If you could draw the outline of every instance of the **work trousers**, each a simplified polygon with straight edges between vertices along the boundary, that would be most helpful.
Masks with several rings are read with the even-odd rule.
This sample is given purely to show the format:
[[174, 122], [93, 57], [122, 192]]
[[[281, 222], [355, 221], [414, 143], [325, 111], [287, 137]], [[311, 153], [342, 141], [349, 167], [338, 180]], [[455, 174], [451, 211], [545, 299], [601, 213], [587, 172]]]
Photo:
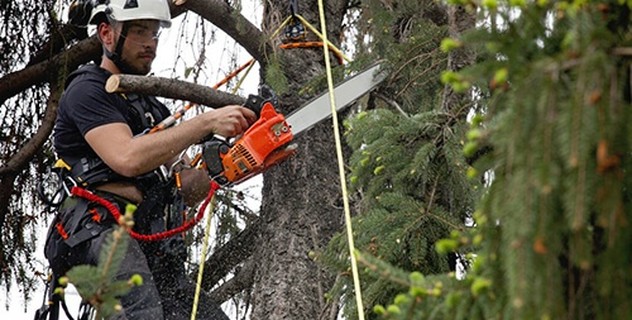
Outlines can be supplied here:
[[[138, 241], [130, 237], [126, 254], [116, 275], [116, 279], [125, 281], [135, 274], [142, 275], [143, 285], [133, 287], [129, 293], [119, 299], [124, 311], [111, 319], [124, 320], [179, 320], [189, 319], [196, 286], [185, 276], [183, 259], [174, 259], [174, 255], [165, 254], [160, 248], [166, 247], [159, 242], [141, 245]], [[85, 200], [72, 199], [71, 205], [65, 205], [52, 225], [48, 235], [45, 251], [53, 272], [57, 277], [62, 276], [74, 266], [84, 264], [97, 265], [101, 248], [114, 229], [114, 220], [105, 208], [84, 202]], [[221, 309], [205, 292], [201, 292], [196, 319], [207, 320], [229, 320]], [[124, 208], [126, 203], [119, 198], [103, 196], [120, 208]], [[55, 227], [58, 222], [67, 227], [65, 240]], [[95, 208], [102, 217], [101, 223], [95, 224], [93, 217]], [[88, 215], [89, 210], [94, 211]]]

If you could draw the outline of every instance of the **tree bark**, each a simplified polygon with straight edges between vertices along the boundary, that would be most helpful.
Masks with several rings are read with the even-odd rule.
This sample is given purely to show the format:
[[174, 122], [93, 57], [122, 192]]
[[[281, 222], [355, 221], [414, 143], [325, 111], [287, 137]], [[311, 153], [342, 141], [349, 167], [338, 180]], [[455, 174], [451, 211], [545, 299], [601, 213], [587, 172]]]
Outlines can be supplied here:
[[[257, 219], [249, 226], [212, 254], [205, 263], [205, 270], [202, 281], [202, 285], [205, 290], [210, 290], [223, 278], [228, 274], [238, 265], [249, 258], [252, 254], [255, 248], [256, 241], [259, 236], [262, 226], [260, 219]], [[194, 274], [198, 273], [195, 270]]]
[[256, 262], [252, 259], [248, 259], [241, 267], [237, 268], [234, 277], [227, 281], [211, 292], [211, 299], [218, 303], [223, 303], [237, 294], [242, 292], [247, 289], [252, 287], [254, 276], [257, 266]]
[[[451, 5], [447, 7], [448, 23], [448, 30], [450, 37], [457, 39], [461, 37], [462, 33], [474, 27], [476, 22], [475, 12], [470, 12], [467, 7]], [[463, 109], [463, 105], [471, 101], [469, 92], [463, 93], [457, 93], [452, 89], [450, 85], [446, 85], [444, 92], [441, 109], [450, 112], [458, 112], [459, 118], [464, 119], [468, 112], [459, 112], [459, 109]], [[472, 49], [466, 48], [457, 48], [449, 53], [448, 58], [448, 70], [457, 71], [474, 63], [476, 56]]]
[[[333, 277], [308, 257], [309, 252], [323, 248], [335, 232], [341, 230], [343, 221], [342, 203], [331, 123], [326, 120], [294, 140], [298, 145], [297, 156], [264, 173], [262, 209], [263, 230], [254, 253], [258, 265], [253, 292], [252, 319], [318, 319], [325, 308], [324, 294], [333, 283]], [[309, 98], [298, 94], [303, 85], [324, 71], [321, 50], [295, 50], [286, 52], [277, 52], [283, 71], [288, 79], [289, 91], [280, 97], [282, 112], [287, 113], [297, 108]], [[341, 31], [341, 24], [346, 1], [327, 1], [326, 15], [330, 40], [337, 44]], [[266, 2], [264, 17], [264, 32], [271, 33], [288, 14], [287, 1], [273, 0]], [[300, 1], [299, 13], [318, 28], [317, 1]]]

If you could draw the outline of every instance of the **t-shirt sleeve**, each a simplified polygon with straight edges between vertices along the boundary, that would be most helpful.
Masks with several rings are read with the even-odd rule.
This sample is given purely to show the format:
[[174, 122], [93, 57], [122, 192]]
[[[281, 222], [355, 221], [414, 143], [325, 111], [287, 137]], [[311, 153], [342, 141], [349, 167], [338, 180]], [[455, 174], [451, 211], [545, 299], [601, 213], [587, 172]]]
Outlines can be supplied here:
[[125, 123], [127, 122], [120, 105], [121, 101], [116, 94], [112, 94], [105, 92], [103, 83], [96, 81], [85, 81], [82, 85], [69, 88], [69, 101], [72, 101], [69, 109], [68, 114], [74, 121], [78, 129], [84, 137], [89, 130], [102, 125], [121, 122]]

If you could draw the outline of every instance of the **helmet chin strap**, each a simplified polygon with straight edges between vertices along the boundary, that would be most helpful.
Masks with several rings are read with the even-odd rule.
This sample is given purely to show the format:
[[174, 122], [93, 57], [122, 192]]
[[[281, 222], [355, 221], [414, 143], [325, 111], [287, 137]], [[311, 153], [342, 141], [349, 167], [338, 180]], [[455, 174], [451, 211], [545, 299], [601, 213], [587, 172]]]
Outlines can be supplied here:
[[129, 27], [129, 25], [127, 22], [123, 22], [122, 31], [121, 29], [120, 35], [117, 41], [116, 47], [114, 52], [110, 51], [104, 46], [103, 48], [105, 56], [113, 62], [119, 69], [123, 73], [133, 73], [131, 66], [122, 60], [122, 53], [125, 40], [126, 40]]

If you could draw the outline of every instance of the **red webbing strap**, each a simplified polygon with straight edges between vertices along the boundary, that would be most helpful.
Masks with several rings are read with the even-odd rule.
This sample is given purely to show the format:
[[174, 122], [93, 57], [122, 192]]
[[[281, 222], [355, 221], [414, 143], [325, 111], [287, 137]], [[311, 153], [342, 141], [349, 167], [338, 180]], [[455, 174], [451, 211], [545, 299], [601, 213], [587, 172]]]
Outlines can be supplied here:
[[[129, 228], [127, 228], [130, 236], [140, 241], [159, 241], [187, 231], [203, 218], [206, 209], [216, 191], [221, 187], [213, 181], [209, 192], [194, 218], [186, 221], [180, 226], [169, 230], [149, 235], [137, 233]], [[118, 208], [111, 202], [85, 189], [74, 186], [71, 190], [72, 194], [98, 204], [104, 207], [113, 215], [117, 222], [120, 222], [121, 214]]]

